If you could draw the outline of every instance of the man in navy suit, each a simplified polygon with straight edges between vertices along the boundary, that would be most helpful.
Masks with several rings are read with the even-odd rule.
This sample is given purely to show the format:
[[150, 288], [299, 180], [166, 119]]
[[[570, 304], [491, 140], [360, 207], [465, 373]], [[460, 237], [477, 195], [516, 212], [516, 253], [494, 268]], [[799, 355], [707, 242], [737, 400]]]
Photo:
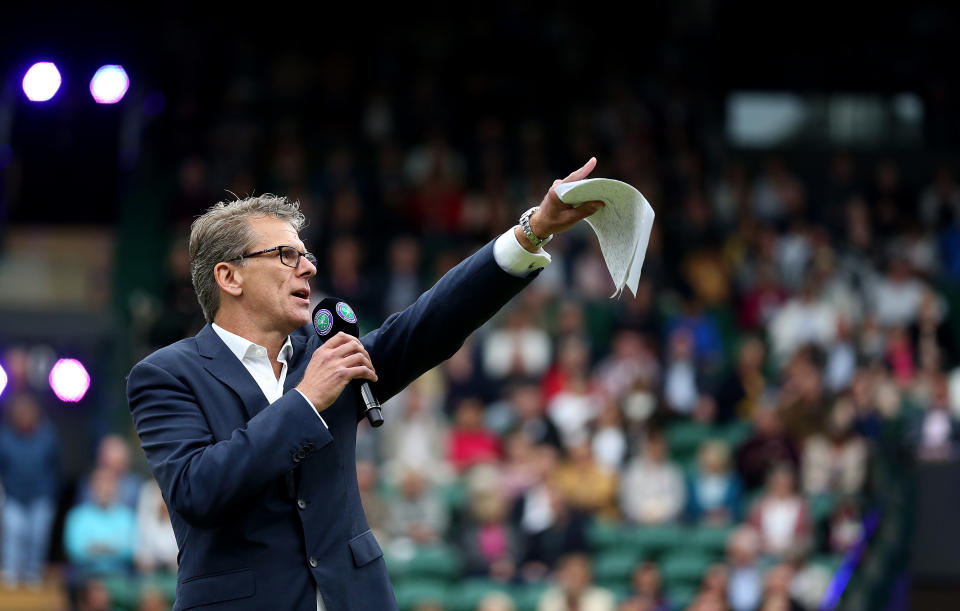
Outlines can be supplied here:
[[[407, 309], [388, 318], [381, 327], [359, 339], [340, 333], [321, 345], [311, 325], [309, 280], [316, 272], [315, 261], [297, 235], [305, 220], [297, 205], [281, 197], [264, 196], [215, 205], [193, 223], [189, 244], [192, 280], [208, 324], [196, 335], [161, 349], [137, 364], [128, 375], [127, 395], [139, 438], [167, 504], [180, 550], [175, 609], [382, 610], [397, 608], [380, 549], [366, 522], [357, 485], [355, 465], [356, 426], [361, 414], [353, 392], [342, 392], [352, 379], [368, 379], [378, 400], [385, 401], [417, 377], [453, 354], [470, 334], [532, 280], [551, 258], [539, 247], [554, 233], [565, 231], [603, 205], [594, 201], [575, 209], [562, 203], [551, 188], [538, 208], [532, 208], [517, 225], [460, 263]], [[592, 159], [564, 181], [585, 178], [597, 163]]]

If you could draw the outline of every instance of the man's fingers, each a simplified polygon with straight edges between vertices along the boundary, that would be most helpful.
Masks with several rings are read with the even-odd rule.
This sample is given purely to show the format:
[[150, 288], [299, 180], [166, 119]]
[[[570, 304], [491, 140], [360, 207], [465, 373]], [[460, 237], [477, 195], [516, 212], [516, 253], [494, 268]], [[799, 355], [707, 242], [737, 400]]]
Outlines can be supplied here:
[[354, 379], [361, 378], [376, 382], [378, 378], [374, 371], [368, 367], [360, 365], [362, 366], [349, 367], [345, 370], [349, 379]]
[[595, 168], [597, 162], [595, 157], [591, 157], [582, 167], [572, 172], [561, 182], [571, 182], [583, 179]]

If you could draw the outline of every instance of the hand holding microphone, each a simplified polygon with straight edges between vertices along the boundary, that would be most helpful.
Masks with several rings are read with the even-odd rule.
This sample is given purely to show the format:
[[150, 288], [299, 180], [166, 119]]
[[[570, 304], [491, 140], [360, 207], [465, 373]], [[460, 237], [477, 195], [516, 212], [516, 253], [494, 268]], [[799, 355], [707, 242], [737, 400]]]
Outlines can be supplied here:
[[383, 422], [380, 405], [374, 396], [367, 381], [378, 381], [370, 356], [357, 337], [359, 330], [356, 317], [351, 308], [343, 301], [329, 297], [322, 300], [315, 308], [312, 316], [314, 328], [324, 343], [315, 351], [297, 388], [306, 395], [320, 413], [330, 406], [353, 380], [364, 406], [366, 415], [372, 426], [380, 426]]

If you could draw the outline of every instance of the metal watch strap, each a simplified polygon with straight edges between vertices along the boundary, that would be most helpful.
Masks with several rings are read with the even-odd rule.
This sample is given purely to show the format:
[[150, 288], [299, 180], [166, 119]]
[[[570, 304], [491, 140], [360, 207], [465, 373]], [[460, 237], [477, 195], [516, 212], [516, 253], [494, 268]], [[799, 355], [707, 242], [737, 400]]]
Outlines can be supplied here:
[[530, 223], [530, 218], [539, 208], [539, 206], [534, 206], [526, 211], [520, 218], [519, 223], [522, 231], [534, 248], [540, 248], [551, 240], [553, 236], [553, 233], [545, 238], [541, 238], [533, 233]]

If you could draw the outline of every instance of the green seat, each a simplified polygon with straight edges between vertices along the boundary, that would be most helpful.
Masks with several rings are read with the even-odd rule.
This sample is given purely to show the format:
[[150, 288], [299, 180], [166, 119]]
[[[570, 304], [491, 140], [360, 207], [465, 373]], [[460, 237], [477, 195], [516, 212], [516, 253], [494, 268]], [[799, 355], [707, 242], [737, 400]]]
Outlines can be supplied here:
[[686, 609], [693, 601], [700, 589], [696, 586], [681, 585], [669, 588], [666, 592], [667, 599], [672, 609]]
[[509, 586], [489, 580], [481, 579], [470, 579], [451, 585], [447, 592], [447, 596], [444, 607], [446, 611], [474, 611], [485, 596], [494, 591], [499, 591], [509, 595], [511, 594]]
[[666, 551], [684, 543], [686, 530], [676, 525], [669, 524], [657, 526], [640, 526], [628, 534], [628, 540], [630, 545], [635, 547], [644, 557], [657, 556]]
[[418, 605], [426, 603], [433, 603], [444, 606], [449, 585], [441, 581], [425, 580], [423, 581], [404, 581], [394, 585], [394, 589], [400, 611], [411, 611]]
[[632, 574], [640, 559], [639, 550], [622, 549], [597, 553], [593, 560], [593, 576], [597, 584], [604, 587], [615, 589], [628, 585]]
[[135, 579], [121, 576], [107, 576], [102, 579], [105, 586], [110, 593], [112, 603], [116, 609], [134, 611], [137, 607], [139, 602], [140, 592], [139, 584]]
[[698, 552], [684, 550], [669, 553], [660, 563], [661, 573], [665, 584], [671, 587], [682, 585], [696, 586], [701, 582], [704, 575], [713, 561], [709, 556]]
[[461, 567], [459, 554], [453, 549], [447, 546], [439, 545], [438, 546], [422, 547], [418, 548], [415, 554], [407, 564], [407, 573], [409, 577], [433, 578], [444, 579], [448, 581], [459, 579]]
[[811, 516], [815, 524], [821, 524], [827, 521], [836, 504], [836, 498], [830, 494], [819, 494], [809, 498], [809, 505]]
[[543, 594], [550, 586], [547, 582], [546, 583], [532, 584], [514, 587], [513, 598], [517, 611], [537, 611], [539, 601]]
[[727, 425], [723, 430], [721, 434], [722, 439], [730, 446], [731, 452], [736, 452], [740, 445], [748, 439], [752, 432], [752, 427], [751, 423], [743, 421], [738, 421]]
[[841, 563], [843, 559], [842, 555], [823, 554], [815, 556], [810, 559], [810, 563], [822, 567], [828, 571], [831, 575], [834, 574]]
[[460, 558], [456, 551], [446, 545], [417, 547], [411, 557], [401, 557], [394, 555], [387, 558], [387, 565], [391, 576], [396, 579], [413, 580], [428, 580], [453, 581], [459, 578], [461, 567]]
[[635, 529], [633, 527], [621, 523], [595, 519], [589, 523], [586, 534], [588, 541], [594, 549], [598, 550], [622, 548], [631, 545], [631, 536]]
[[666, 430], [666, 435], [671, 455], [677, 460], [682, 462], [695, 455], [701, 444], [715, 435], [716, 431], [710, 427], [699, 423], [691, 422], [679, 422], [669, 426]]
[[686, 541], [690, 548], [696, 548], [714, 557], [721, 557], [724, 555], [727, 541], [736, 527], [734, 526], [716, 526], [702, 525], [692, 531]]

